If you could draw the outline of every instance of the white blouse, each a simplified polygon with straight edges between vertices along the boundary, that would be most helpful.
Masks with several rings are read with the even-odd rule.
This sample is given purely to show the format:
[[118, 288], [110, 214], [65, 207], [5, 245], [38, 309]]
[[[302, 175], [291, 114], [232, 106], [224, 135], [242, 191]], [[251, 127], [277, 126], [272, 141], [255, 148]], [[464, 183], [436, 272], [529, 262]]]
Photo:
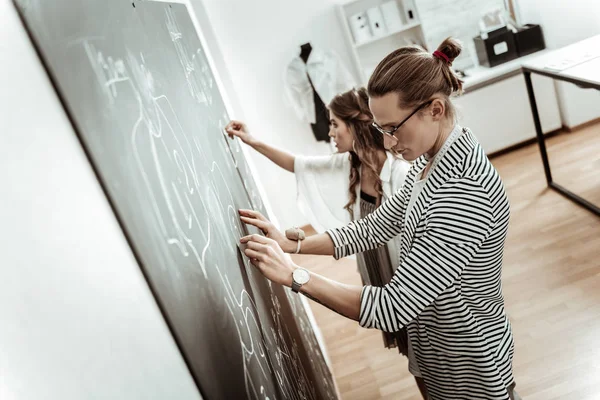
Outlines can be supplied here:
[[[350, 214], [344, 207], [349, 202], [349, 188], [351, 164], [349, 153], [337, 153], [332, 155], [322, 156], [296, 156], [294, 168], [297, 184], [297, 200], [299, 208], [316, 231], [321, 233], [327, 230], [344, 227], [352, 221]], [[392, 197], [403, 185], [407, 174], [410, 168], [410, 164], [388, 152], [386, 160], [380, 173], [380, 178], [382, 182], [383, 202]], [[391, 260], [397, 261], [399, 256], [397, 239], [393, 239], [387, 244]], [[357, 185], [357, 192], [356, 201], [353, 207], [354, 219], [360, 219], [360, 185]]]

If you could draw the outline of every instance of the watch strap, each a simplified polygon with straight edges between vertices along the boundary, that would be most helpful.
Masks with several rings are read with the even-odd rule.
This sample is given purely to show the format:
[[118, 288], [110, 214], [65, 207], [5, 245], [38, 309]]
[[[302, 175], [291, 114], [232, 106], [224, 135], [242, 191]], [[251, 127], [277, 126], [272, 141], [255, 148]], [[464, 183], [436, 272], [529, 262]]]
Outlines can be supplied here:
[[292, 291], [296, 293], [298, 293], [302, 285], [293, 280], [292, 281]]

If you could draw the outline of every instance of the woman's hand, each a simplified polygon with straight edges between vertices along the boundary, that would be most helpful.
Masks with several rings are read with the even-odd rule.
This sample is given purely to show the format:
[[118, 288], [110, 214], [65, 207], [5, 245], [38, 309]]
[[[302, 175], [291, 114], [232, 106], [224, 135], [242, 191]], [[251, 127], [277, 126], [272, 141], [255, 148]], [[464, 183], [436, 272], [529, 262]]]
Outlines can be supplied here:
[[[239, 210], [240, 218], [244, 223], [252, 225], [260, 229], [267, 238], [274, 240], [283, 251], [287, 253], [291, 253], [295, 251], [297, 246], [297, 242], [289, 239], [281, 232], [268, 220], [259, 212], [252, 210]], [[246, 243], [243, 241], [251, 236], [246, 237], [242, 238], [242, 243]]]
[[224, 128], [230, 138], [237, 137], [245, 143], [269, 159], [280, 167], [290, 172], [294, 172], [295, 155], [294, 155], [278, 149], [263, 142], [251, 135], [247, 127], [243, 122], [233, 120]]
[[232, 120], [225, 128], [226, 131], [231, 139], [235, 136], [239, 138], [246, 144], [252, 147], [254, 147], [258, 142], [249, 132], [248, 128], [244, 123], [240, 121]]
[[276, 283], [286, 286], [291, 287], [292, 283], [292, 273], [298, 267], [285, 254], [275, 240], [259, 235], [250, 235], [241, 239], [241, 243], [246, 244], [245, 254], [266, 278]]
[[[252, 235], [241, 238], [240, 242], [246, 245], [245, 254], [266, 278], [276, 283], [286, 286], [291, 287], [293, 282], [292, 275], [297, 266], [285, 254], [280, 245], [291, 246], [292, 252], [296, 247], [296, 242], [288, 239], [274, 227], [272, 223], [259, 213], [251, 210], [240, 210], [241, 220], [246, 223], [256, 226], [268, 236]], [[359, 319], [361, 303], [362, 286], [353, 286], [333, 281], [311, 272], [310, 281], [302, 286], [301, 290], [304, 295], [342, 315], [355, 320]], [[327, 234], [323, 234], [318, 242], [322, 242], [322, 246], [317, 254], [331, 254], [333, 250], [333, 243]]]

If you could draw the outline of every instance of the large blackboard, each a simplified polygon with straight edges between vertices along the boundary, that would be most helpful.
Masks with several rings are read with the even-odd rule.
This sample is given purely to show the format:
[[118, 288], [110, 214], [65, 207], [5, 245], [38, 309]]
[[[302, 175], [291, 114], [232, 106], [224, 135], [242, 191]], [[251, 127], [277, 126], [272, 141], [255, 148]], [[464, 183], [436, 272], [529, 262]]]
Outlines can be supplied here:
[[117, 0], [17, 0], [17, 7], [62, 102], [192, 374], [205, 399], [334, 399], [335, 395], [332, 379], [300, 302], [289, 290], [269, 283], [254, 268], [240, 250], [239, 238], [249, 232], [240, 222], [236, 211], [241, 207], [265, 210], [238, 142], [226, 138], [222, 128], [229, 119], [204, 50], [185, 5], [164, 3]]

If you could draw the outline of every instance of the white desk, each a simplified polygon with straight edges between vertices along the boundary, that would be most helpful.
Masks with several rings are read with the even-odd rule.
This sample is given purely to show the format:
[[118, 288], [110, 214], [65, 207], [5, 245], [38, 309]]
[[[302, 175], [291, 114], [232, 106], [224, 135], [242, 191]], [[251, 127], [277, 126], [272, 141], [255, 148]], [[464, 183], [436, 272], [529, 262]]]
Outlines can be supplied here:
[[542, 50], [537, 52], [521, 57], [493, 67], [477, 66], [467, 69], [464, 71], [466, 75], [463, 79], [463, 87], [466, 93], [470, 93], [479, 89], [514, 76], [520, 75], [523, 64], [539, 56], [546, 54], [553, 50]]
[[545, 138], [543, 134], [535, 95], [531, 79], [531, 74], [539, 74], [557, 80], [571, 82], [581, 87], [600, 90], [600, 34], [566, 47], [545, 53], [524, 63], [522, 69], [525, 79], [539, 146], [541, 154], [548, 186], [596, 214], [600, 216], [600, 207], [575, 194], [553, 181], [545, 143]]

